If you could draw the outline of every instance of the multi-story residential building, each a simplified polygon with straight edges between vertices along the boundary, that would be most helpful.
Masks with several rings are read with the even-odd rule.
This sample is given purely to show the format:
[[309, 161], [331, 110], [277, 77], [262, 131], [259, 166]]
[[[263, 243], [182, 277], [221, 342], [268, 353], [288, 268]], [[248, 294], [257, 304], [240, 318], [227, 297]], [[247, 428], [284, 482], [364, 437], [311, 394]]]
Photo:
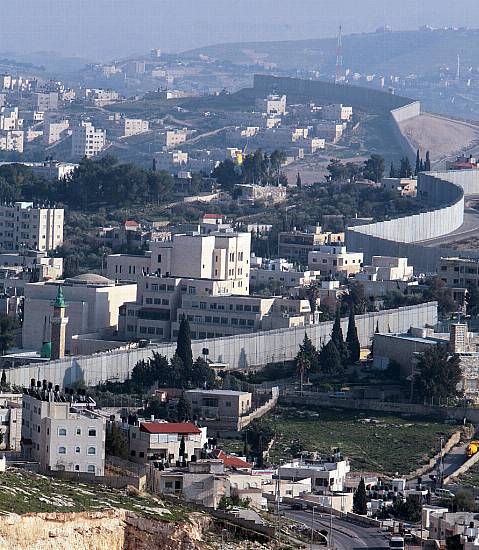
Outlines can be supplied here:
[[46, 381], [36, 384], [32, 379], [32, 385], [23, 397], [22, 420], [22, 451], [26, 459], [38, 462], [43, 472], [61, 471], [86, 473], [97, 476], [104, 476], [105, 448], [105, 418], [94, 412], [95, 402], [84, 394], [61, 394], [58, 386], [47, 385]]
[[357, 252], [348, 252], [345, 246], [323, 245], [317, 250], [310, 251], [308, 254], [308, 266], [315, 271], [320, 271], [322, 276], [330, 276], [346, 278], [358, 273], [361, 269], [363, 260], [363, 253]]
[[23, 119], [19, 118], [19, 111], [18, 107], [0, 107], [0, 130], [7, 131], [17, 131], [23, 129]]
[[317, 225], [312, 231], [299, 231], [295, 229], [291, 231], [280, 232], [278, 236], [278, 256], [292, 260], [304, 265], [308, 262], [308, 253], [313, 250], [317, 250], [321, 245], [339, 245], [344, 242], [344, 233], [339, 233], [323, 232], [321, 226]]
[[55, 143], [68, 136], [69, 132], [70, 125], [68, 120], [52, 121], [54, 120], [45, 120], [44, 124], [43, 135], [43, 140], [44, 144], [49, 145]]
[[52, 92], [39, 92], [34, 94], [35, 100], [35, 106], [38, 110], [43, 112], [47, 111], [58, 110], [58, 92]]
[[282, 116], [286, 115], [287, 99], [286, 95], [281, 95], [270, 94], [267, 98], [258, 100], [257, 103], [258, 108], [269, 116]]
[[471, 285], [475, 286], [479, 286], [479, 260], [477, 259], [454, 257], [446, 257], [440, 259], [438, 266], [438, 276], [450, 287], [466, 287]]
[[335, 491], [343, 491], [345, 486], [346, 477], [350, 470], [350, 462], [338, 452], [331, 456], [317, 460], [310, 460], [304, 461], [300, 459], [281, 465], [278, 470], [278, 474], [283, 480], [288, 479], [304, 479], [311, 478], [312, 492], [322, 494]]
[[85, 89], [85, 98], [92, 104], [96, 106], [102, 107], [115, 102], [119, 100], [119, 93], [113, 90], [95, 89]]
[[342, 104], [332, 104], [330, 105], [326, 105], [321, 108], [321, 115], [324, 120], [337, 121], [344, 121], [348, 122], [352, 120], [353, 108], [349, 106], [345, 106]]
[[320, 272], [296, 269], [293, 264], [282, 258], [271, 260], [251, 256], [250, 282], [251, 286], [257, 288], [265, 285], [287, 290], [297, 287], [301, 287], [308, 286], [315, 281], [319, 280]]
[[75, 158], [89, 158], [94, 157], [101, 153], [106, 145], [106, 131], [101, 129], [96, 129], [91, 122], [82, 121], [81, 123], [73, 128], [72, 135], [72, 156]]
[[[227, 231], [207, 234], [194, 233], [190, 234], [175, 234], [168, 240], [150, 243], [151, 255], [144, 257], [140, 257], [121, 255], [112, 255], [107, 258], [107, 274], [113, 279], [128, 279], [128, 275], [135, 275], [146, 273], [183, 278], [194, 278], [217, 281], [231, 281], [226, 291], [236, 294], [249, 294], [249, 268], [251, 240], [251, 235], [246, 233]], [[124, 270], [129, 261], [133, 269]]]
[[127, 118], [123, 118], [123, 136], [127, 137], [147, 132], [149, 131], [149, 122], [145, 120], [139, 119]]
[[141, 421], [136, 425], [124, 423], [120, 425], [124, 436], [128, 440], [129, 452], [129, 459], [134, 462], [145, 463], [149, 461], [160, 461], [173, 464], [180, 459], [180, 447], [182, 439], [184, 440], [186, 457], [189, 461], [194, 455], [199, 459], [207, 441], [207, 427], [200, 428], [190, 422], [178, 423], [172, 423], [159, 420], [146, 422]]
[[136, 283], [118, 283], [96, 274], [84, 274], [69, 279], [25, 284], [24, 315], [24, 321], [22, 329], [22, 340], [24, 349], [40, 350], [45, 342], [50, 340], [50, 328], [53, 318], [52, 304], [57, 294], [60, 285], [66, 302], [68, 320], [65, 345], [67, 354], [72, 350], [72, 336], [92, 333], [111, 334], [117, 330], [119, 309], [124, 303], [131, 302], [136, 299]]
[[21, 451], [22, 411], [22, 393], [0, 393], [0, 432], [3, 436], [0, 448], [11, 451]]
[[187, 128], [181, 129], [167, 130], [164, 136], [165, 144], [166, 149], [174, 149], [179, 145], [187, 140]]
[[17, 202], [12, 205], [0, 205], [0, 250], [5, 251], [16, 251], [24, 249], [38, 250], [42, 252], [54, 250], [63, 243], [64, 210], [60, 208], [35, 206], [33, 202]]
[[372, 261], [370, 266], [363, 266], [362, 271], [356, 275], [356, 279], [360, 281], [410, 281], [413, 276], [413, 266], [408, 266], [408, 259], [404, 258], [385, 256], [373, 256]]
[[24, 132], [21, 130], [12, 130], [6, 131], [0, 130], [0, 150], [7, 151], [22, 153], [24, 152]]
[[148, 338], [154, 340], [168, 340], [176, 338], [181, 318], [184, 314], [189, 321], [192, 339], [204, 339], [258, 331], [309, 325], [317, 321], [317, 313], [311, 311], [309, 300], [273, 297], [269, 298], [236, 294], [232, 286], [234, 281], [226, 280], [221, 281], [150, 275], [141, 278], [138, 283], [138, 297], [136, 302], [126, 304], [120, 309], [119, 334], [126, 339]]

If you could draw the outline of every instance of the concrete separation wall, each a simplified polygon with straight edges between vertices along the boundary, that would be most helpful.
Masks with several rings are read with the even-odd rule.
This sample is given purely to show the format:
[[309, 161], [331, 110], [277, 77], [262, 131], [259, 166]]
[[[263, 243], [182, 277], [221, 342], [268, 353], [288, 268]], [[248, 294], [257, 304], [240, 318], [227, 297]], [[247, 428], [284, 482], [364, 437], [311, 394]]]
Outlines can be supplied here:
[[479, 194], [479, 171], [457, 171], [420, 173], [418, 183], [418, 196], [432, 207], [429, 211], [419, 214], [376, 223], [348, 228], [346, 232], [346, 244], [351, 250], [364, 252], [366, 262], [370, 261], [373, 255], [392, 255], [407, 257], [417, 272], [435, 272], [440, 257], [455, 255], [466, 257], [479, 257], [478, 251], [456, 251], [452, 249], [426, 246], [420, 242], [446, 235], [458, 229], [464, 222], [464, 195]]
[[458, 430], [453, 433], [444, 446], [442, 450], [429, 460], [428, 463], [417, 469], [409, 474], [407, 478], [409, 480], [415, 479], [422, 476], [435, 468], [440, 458], [446, 455], [453, 447], [459, 443], [461, 438], [462, 430]]
[[[173, 356], [176, 350], [176, 343], [166, 343], [161, 345], [124, 351], [111, 351], [88, 356], [70, 356], [60, 360], [13, 368], [6, 371], [7, 383], [20, 386], [29, 386], [31, 378], [45, 379], [64, 388], [81, 381], [90, 387], [106, 381], [123, 381], [130, 377], [134, 367], [139, 360], [148, 360], [155, 351], [169, 358]], [[260, 332], [206, 340], [196, 340], [192, 342], [193, 357], [201, 356], [204, 348], [208, 349], [208, 358], [215, 362], [226, 363], [235, 368], [242, 369], [253, 367], [261, 367], [271, 362], [289, 361], [295, 357], [306, 332], [317, 348], [329, 341], [333, 322], [324, 322], [305, 327]], [[355, 317], [361, 346], [369, 345], [377, 326], [380, 332], [405, 332], [412, 326], [419, 327], [437, 324], [437, 301], [423, 304], [369, 313]], [[348, 318], [343, 318], [342, 323], [343, 334], [347, 331]]]
[[402, 131], [401, 132], [400, 123], [413, 118], [421, 114], [421, 105], [418, 100], [401, 107], [391, 110], [390, 114], [391, 128], [396, 140], [400, 146], [403, 152], [409, 159], [412, 165], [414, 165], [416, 158], [416, 151]]

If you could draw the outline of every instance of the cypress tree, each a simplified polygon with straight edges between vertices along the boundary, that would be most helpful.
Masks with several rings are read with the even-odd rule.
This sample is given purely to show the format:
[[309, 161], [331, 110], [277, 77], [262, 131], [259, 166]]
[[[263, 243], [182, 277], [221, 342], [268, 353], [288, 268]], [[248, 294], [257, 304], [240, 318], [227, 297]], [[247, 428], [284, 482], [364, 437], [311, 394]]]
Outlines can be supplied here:
[[428, 150], [426, 153], [425, 167], [425, 171], [431, 171], [431, 164], [430, 157], [430, 153]]
[[301, 188], [302, 186], [302, 182], [301, 177], [299, 172], [297, 173], [296, 184], [298, 188]]
[[415, 169], [415, 175], [417, 176], [420, 171], [420, 151], [418, 147], [417, 151]]
[[341, 326], [340, 310], [337, 307], [331, 336], [331, 340], [333, 341], [343, 363], [348, 360], [348, 351], [344, 339]]
[[396, 178], [397, 176], [395, 168], [393, 162], [391, 162], [390, 167], [389, 177], [392, 178]]
[[7, 387], [7, 383], [6, 372], [4, 368], [2, 371], [0, 382], [0, 387], [5, 388]]
[[336, 346], [331, 339], [321, 350], [319, 355], [319, 359], [321, 367], [321, 370], [330, 375], [336, 375], [342, 371], [342, 362], [341, 357]]
[[360, 343], [358, 338], [357, 329], [355, 322], [355, 318], [353, 309], [351, 308], [350, 310], [348, 326], [346, 341], [349, 355], [350, 362], [355, 363], [359, 361], [360, 357]]
[[365, 485], [364, 478], [361, 478], [360, 482], [357, 489], [354, 494], [353, 499], [353, 513], [361, 515], [367, 515], [367, 498]]
[[177, 340], [176, 355], [182, 360], [183, 372], [183, 382], [185, 386], [190, 382], [193, 368], [193, 361], [191, 343], [190, 327], [187, 318], [183, 315], [180, 323]]

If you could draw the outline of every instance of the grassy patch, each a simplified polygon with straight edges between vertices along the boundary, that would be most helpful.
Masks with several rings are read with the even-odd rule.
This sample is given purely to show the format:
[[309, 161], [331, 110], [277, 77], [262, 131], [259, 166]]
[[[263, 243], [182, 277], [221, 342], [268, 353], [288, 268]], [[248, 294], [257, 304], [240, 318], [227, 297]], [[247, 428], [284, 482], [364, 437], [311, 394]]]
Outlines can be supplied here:
[[130, 495], [126, 491], [112, 489], [105, 486], [74, 482], [51, 478], [22, 470], [10, 469], [0, 475], [0, 511], [22, 514], [30, 512], [53, 512], [57, 511], [68, 512], [103, 510], [111, 508], [123, 508], [150, 517], [159, 517], [167, 521], [176, 521], [183, 520], [187, 517], [181, 508], [177, 508], [165, 504], [160, 500], [152, 496], [138, 496]]
[[339, 447], [344, 454], [350, 458], [353, 469], [374, 471], [390, 475], [398, 473], [402, 475], [407, 474], [423, 464], [438, 451], [440, 435], [447, 437], [454, 431], [454, 427], [437, 421], [421, 418], [403, 418], [392, 415], [364, 412], [324, 409], [316, 411], [285, 408], [278, 408], [274, 415], [269, 416], [266, 421], [272, 425], [277, 434], [276, 441], [271, 451], [271, 461], [275, 462], [291, 458], [291, 445], [293, 441], [299, 443], [303, 451], [316, 451], [322, 455], [329, 454], [333, 448]]

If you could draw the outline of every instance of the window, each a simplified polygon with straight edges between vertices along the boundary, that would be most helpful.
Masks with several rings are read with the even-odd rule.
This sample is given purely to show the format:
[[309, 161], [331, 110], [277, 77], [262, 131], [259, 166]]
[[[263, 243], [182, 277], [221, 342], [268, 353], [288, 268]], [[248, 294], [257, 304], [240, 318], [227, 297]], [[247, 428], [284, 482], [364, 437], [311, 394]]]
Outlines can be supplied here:
[[89, 473], [93, 473], [94, 475], [95, 471], [95, 465], [88, 465], [87, 468], [87, 472]]
[[65, 429], [67, 428], [62, 427], [58, 428], [58, 436], [66, 436], [67, 434], [67, 430]]
[[75, 466], [75, 471], [80, 471], [80, 467], [77, 463]]
[[58, 449], [58, 454], [66, 454], [66, 447], [62, 446], [61, 445]]
[[76, 435], [80, 436], [81, 434], [81, 428], [77, 427], [76, 430]]
[[87, 453], [89, 455], [95, 455], [96, 453], [96, 447], [90, 446], [89, 448], [88, 446]]
[[88, 431], [88, 436], [91, 437], [96, 437], [97, 433], [96, 434], [96, 429], [94, 428], [89, 428]]
[[81, 450], [80, 446], [76, 446], [75, 449], [75, 453], [79, 454], [80, 452], [81, 454]]

